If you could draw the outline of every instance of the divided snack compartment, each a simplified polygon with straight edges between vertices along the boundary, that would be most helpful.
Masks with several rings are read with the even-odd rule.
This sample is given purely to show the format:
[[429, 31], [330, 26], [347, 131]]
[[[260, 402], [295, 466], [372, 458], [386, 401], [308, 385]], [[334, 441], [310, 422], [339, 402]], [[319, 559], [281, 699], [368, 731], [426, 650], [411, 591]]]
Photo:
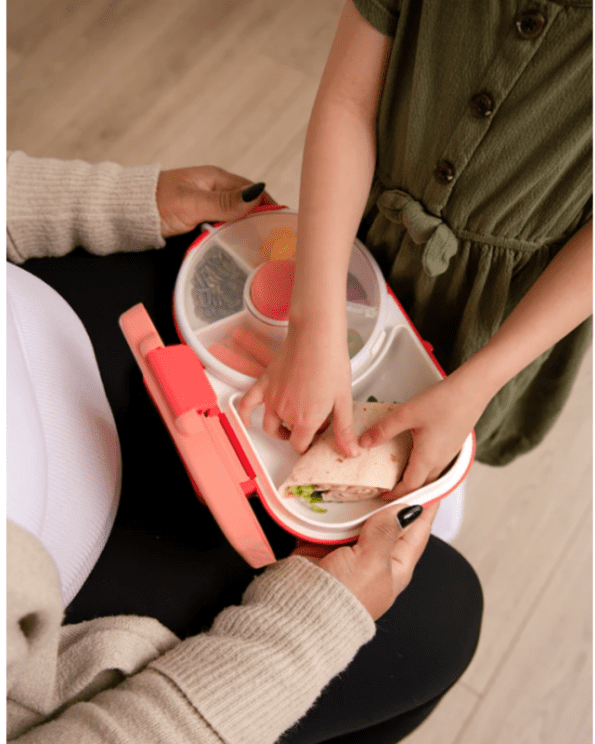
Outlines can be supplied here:
[[[247, 328], [274, 352], [278, 350], [287, 333], [287, 323], [263, 317], [250, 302], [250, 283], [257, 270], [268, 262], [261, 256], [261, 247], [275, 230], [287, 228], [297, 230], [297, 212], [286, 208], [269, 208], [252, 213], [242, 220], [209, 228], [198, 237], [189, 248], [180, 268], [174, 291], [174, 314], [179, 335], [195, 352], [208, 371], [225, 383], [241, 390], [247, 390], [254, 382], [254, 375], [245, 374], [225, 364], [208, 350], [212, 344], [219, 344], [227, 340], [234, 329], [241, 327]], [[379, 336], [386, 322], [388, 299], [379, 267], [360, 241], [355, 239], [351, 255], [346, 290], [347, 313], [352, 353], [352, 373], [357, 376], [372, 360]]]
[[[367, 501], [344, 503], [323, 502], [324, 512], [316, 514], [302, 498], [280, 496], [277, 489], [290, 473], [299, 456], [288, 442], [272, 438], [262, 430], [262, 406], [253, 411], [251, 426], [246, 430], [239, 416], [238, 405], [244, 391], [255, 381], [253, 377], [242, 375], [217, 361], [206, 349], [239, 326], [250, 327], [273, 350], [279, 347], [286, 333], [285, 327], [263, 324], [243, 304], [230, 313], [209, 323], [187, 313], [188, 288], [198, 263], [211, 248], [223, 249], [242, 268], [246, 277], [262, 262], [258, 248], [278, 226], [297, 226], [297, 214], [288, 209], [264, 210], [236, 223], [221, 225], [202, 234], [189, 248], [179, 273], [174, 294], [174, 314], [182, 344], [165, 348], [143, 305], [138, 305], [123, 314], [119, 322], [143, 375], [144, 382], [170, 433], [199, 498], [207, 505], [232, 546], [255, 568], [276, 560], [247, 497], [256, 493], [273, 519], [289, 532], [307, 541], [336, 545], [354, 541], [368, 516], [393, 505], [378, 498]], [[367, 303], [375, 310], [374, 329], [363, 348], [352, 360], [353, 399], [364, 402], [371, 396], [383, 403], [403, 402], [441, 379], [445, 375], [383, 280], [380, 270], [367, 250], [356, 241], [350, 263], [357, 285], [365, 290]], [[471, 432], [458, 456], [439, 479], [399, 500], [404, 504], [427, 504], [443, 498], [460, 486], [470, 469], [474, 457], [475, 439]], [[244, 292], [243, 284], [232, 291]], [[360, 354], [359, 366], [353, 363]]]

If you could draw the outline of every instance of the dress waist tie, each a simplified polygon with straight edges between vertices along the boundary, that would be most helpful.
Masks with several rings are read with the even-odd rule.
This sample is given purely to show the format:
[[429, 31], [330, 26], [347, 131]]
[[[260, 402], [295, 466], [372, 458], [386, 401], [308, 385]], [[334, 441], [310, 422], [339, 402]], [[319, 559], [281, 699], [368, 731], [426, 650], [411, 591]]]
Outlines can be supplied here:
[[425, 272], [432, 277], [438, 276], [447, 270], [450, 259], [457, 252], [458, 246], [457, 238], [447, 224], [441, 219], [426, 212], [422, 204], [406, 192], [400, 189], [384, 190], [377, 201], [377, 206], [380, 212], [390, 221], [397, 224], [403, 224], [414, 243], [418, 245], [424, 245], [422, 257], [422, 262]]

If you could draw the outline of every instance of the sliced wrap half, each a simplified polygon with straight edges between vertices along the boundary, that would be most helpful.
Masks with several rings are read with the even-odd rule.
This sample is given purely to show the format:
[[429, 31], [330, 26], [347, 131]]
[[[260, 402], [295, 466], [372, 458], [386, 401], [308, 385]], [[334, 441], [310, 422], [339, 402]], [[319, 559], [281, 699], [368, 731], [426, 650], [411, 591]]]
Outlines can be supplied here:
[[[290, 475], [279, 488], [281, 497], [301, 495], [309, 501], [312, 491], [318, 492], [313, 500], [348, 502], [372, 499], [384, 492], [392, 489], [400, 478], [408, 459], [412, 446], [411, 432], [407, 431], [376, 447], [363, 449], [358, 457], [348, 458], [336, 447], [332, 425], [296, 463]], [[358, 437], [371, 426], [396, 409], [398, 404], [371, 402], [354, 402], [354, 426]]]

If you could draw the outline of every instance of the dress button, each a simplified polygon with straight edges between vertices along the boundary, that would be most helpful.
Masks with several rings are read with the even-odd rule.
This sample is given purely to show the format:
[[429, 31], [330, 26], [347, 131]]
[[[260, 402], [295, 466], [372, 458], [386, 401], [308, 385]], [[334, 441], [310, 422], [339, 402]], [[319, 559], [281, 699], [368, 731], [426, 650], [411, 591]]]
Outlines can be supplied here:
[[529, 10], [519, 14], [516, 19], [516, 26], [518, 34], [522, 39], [529, 40], [537, 37], [542, 31], [546, 23], [546, 18], [543, 13], [537, 10]]
[[452, 181], [455, 175], [455, 170], [453, 165], [448, 161], [442, 160], [437, 163], [433, 173], [436, 180], [439, 184], [445, 185]]
[[490, 116], [493, 112], [494, 106], [494, 102], [491, 96], [485, 92], [476, 93], [471, 99], [470, 104], [472, 115], [478, 118], [482, 118]]

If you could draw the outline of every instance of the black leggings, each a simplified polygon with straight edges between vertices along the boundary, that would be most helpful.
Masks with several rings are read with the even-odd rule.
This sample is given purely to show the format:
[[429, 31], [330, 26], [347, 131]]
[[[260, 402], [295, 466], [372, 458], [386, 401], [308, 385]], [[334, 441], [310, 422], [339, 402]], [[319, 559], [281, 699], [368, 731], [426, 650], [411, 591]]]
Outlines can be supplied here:
[[[107, 397], [115, 417], [122, 450], [123, 477], [120, 507], [108, 542], [89, 578], [66, 610], [67, 624], [102, 616], [132, 614], [155, 617], [182, 638], [206, 630], [223, 607], [239, 603], [243, 592], [256, 573], [229, 545], [207, 509], [197, 499], [169, 435], [144, 388], [139, 371], [117, 322], [121, 312], [142, 301], [166, 344], [179, 343], [172, 317], [172, 295], [177, 271], [192, 235], [170, 240], [165, 249], [98, 257], [78, 249], [64, 258], [30, 259], [23, 267], [53, 287], [77, 313], [91, 338]], [[483, 603], [480, 581], [467, 561], [451, 547], [433, 536], [415, 571], [412, 582], [378, 623], [375, 638], [360, 650], [351, 665], [328, 685], [315, 705], [299, 723], [282, 737], [283, 744], [395, 744], [418, 726], [461, 675], [474, 654], [480, 631]], [[286, 557], [294, 547], [294, 539], [269, 518], [257, 499], [250, 500], [278, 558]]]

